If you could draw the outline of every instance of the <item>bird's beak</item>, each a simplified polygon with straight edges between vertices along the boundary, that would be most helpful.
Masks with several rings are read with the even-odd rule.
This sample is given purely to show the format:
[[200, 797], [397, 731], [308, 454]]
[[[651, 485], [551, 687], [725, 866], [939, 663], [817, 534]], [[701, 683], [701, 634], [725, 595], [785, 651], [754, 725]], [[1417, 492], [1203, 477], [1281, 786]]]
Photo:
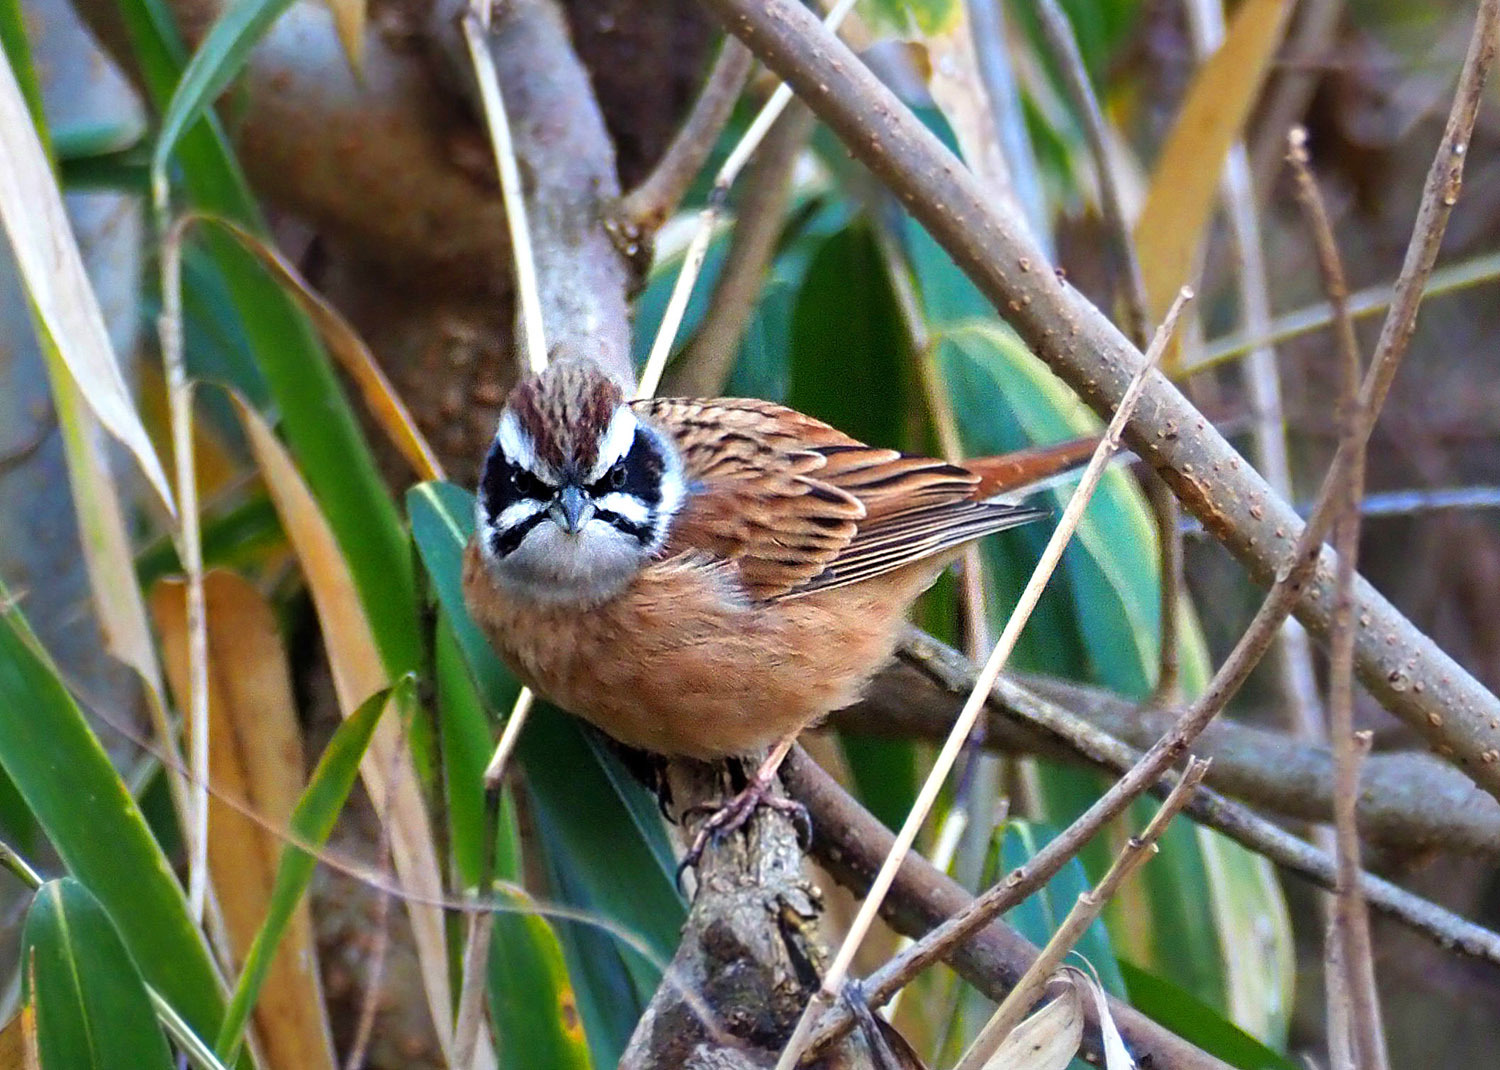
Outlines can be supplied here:
[[562, 487], [549, 508], [549, 515], [559, 527], [569, 534], [576, 534], [592, 517], [595, 511], [592, 503], [578, 486], [569, 484]]

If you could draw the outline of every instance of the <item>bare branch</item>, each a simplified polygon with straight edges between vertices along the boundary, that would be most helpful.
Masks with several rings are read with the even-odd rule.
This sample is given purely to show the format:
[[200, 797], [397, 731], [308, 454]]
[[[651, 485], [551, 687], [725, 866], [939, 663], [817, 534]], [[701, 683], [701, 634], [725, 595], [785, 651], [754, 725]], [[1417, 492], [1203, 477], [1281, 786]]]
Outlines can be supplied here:
[[[1035, 754], [1057, 761], [1087, 763], [1122, 773], [1172, 725], [1170, 712], [1148, 708], [1106, 691], [1046, 677], [1002, 677], [991, 691], [983, 736], [986, 746], [1001, 752]], [[1376, 754], [1364, 766], [1358, 794], [1360, 828], [1367, 839], [1400, 853], [1445, 850], [1489, 857], [1500, 851], [1500, 805], [1455, 769], [1433, 756], [1417, 753]], [[1222, 718], [1214, 721], [1194, 745], [1194, 751], [1214, 759], [1206, 781], [1218, 791], [1247, 801], [1261, 810], [1296, 821], [1332, 822], [1333, 764], [1328, 748]], [[862, 704], [834, 715], [833, 724], [843, 731], [936, 741], [946, 738], [955, 717], [957, 699], [972, 687], [977, 667], [968, 658], [916, 629], [908, 629], [897, 663], [883, 672]]]
[[[1005, 213], [950, 153], [859, 60], [792, 0], [704, 0], [736, 35], [795, 88], [816, 112], [919, 219], [1040, 356], [1097, 411], [1113, 411], [1140, 362], [1135, 350], [1102, 315], [1058, 280], [1020, 222]], [[1131, 447], [1166, 477], [1183, 503], [1242, 561], [1255, 578], [1265, 583], [1292, 565], [1291, 546], [1303, 526], [1289, 506], [1273, 493], [1166, 379], [1156, 375], [1126, 435]], [[1385, 706], [1423, 734], [1493, 794], [1500, 788], [1500, 701], [1361, 580], [1356, 586], [1360, 617], [1369, 621], [1355, 641], [1360, 680]], [[1302, 586], [1297, 599], [1300, 618], [1317, 634], [1326, 634], [1331, 614], [1332, 553], [1322, 555], [1319, 581]], [[1474, 50], [1461, 78], [1460, 119], [1471, 119], [1481, 83], [1493, 58], [1492, 46]], [[1493, 38], [1500, 0], [1484, 0], [1476, 41]], [[1458, 163], [1457, 140], [1446, 141], [1439, 162]], [[1416, 301], [1403, 301], [1395, 322], [1409, 321]], [[1378, 368], [1393, 364], [1400, 347], [1390, 346]], [[1421, 218], [1440, 224], [1447, 214], [1425, 209]], [[1457, 192], [1449, 181], [1439, 198]]]
[[[1242, 806], [1204, 788], [1197, 793], [1186, 811], [1194, 820], [1219, 831], [1284, 868], [1330, 891], [1335, 886], [1336, 864], [1332, 854], [1304, 842]], [[1120, 774], [1139, 764], [1142, 753], [1061, 706], [1004, 677], [992, 689], [992, 701], [1058, 740], [1065, 740], [1082, 758]], [[1500, 936], [1379, 878], [1365, 874], [1361, 881], [1371, 906], [1447, 948], [1500, 966]], [[1138, 709], [1134, 704], [1055, 681], [1034, 681], [1075, 706], [1097, 703], [1105, 709], [1113, 704], [1115, 721], [1127, 729], [1136, 717], [1147, 722], [1134, 730], [1155, 739], [1171, 716]], [[903, 657], [914, 658], [941, 681], [950, 678], [955, 685], [972, 677], [971, 667], [958, 653], [925, 636], [908, 634]], [[1462, 781], [1458, 772], [1422, 755], [1378, 759], [1404, 768], [1389, 767], [1385, 795], [1392, 800], [1408, 798], [1421, 792], [1405, 774], [1411, 767], [1426, 765], [1426, 784]], [[1278, 754], [1296, 757], [1297, 746], [1272, 733], [1257, 733], [1242, 743], [1252, 747], [1264, 740], [1273, 761]], [[872, 1001], [883, 996], [886, 979], [901, 973], [907, 965], [899, 957], [867, 980]], [[1494, 820], [1494, 800], [1466, 782], [1448, 784], [1462, 795], [1481, 801]], [[1332, 782], [1327, 754], [1317, 764], [1325, 785]], [[1151, 791], [1162, 796], [1176, 776], [1169, 772]], [[1195, 750], [1223, 749], [1204, 745], [1207, 735], [1195, 742]], [[1489, 824], [1483, 821], [1473, 830], [1476, 842]], [[1208, 732], [1224, 729], [1223, 722], [1216, 722]], [[1313, 765], [1297, 766], [1312, 775]], [[1225, 761], [1215, 757], [1215, 768]]]
[[1181, 777], [1143, 831], [1129, 839], [1096, 887], [1082, 893], [1035, 960], [996, 1011], [954, 1070], [982, 1070], [990, 1055], [1021, 1021], [1063, 959], [1095, 920], [1126, 879], [1156, 851], [1158, 841], [1174, 817], [1180, 813], [1200, 784], [1209, 763], [1195, 758], [1190, 760]]
[[[858, 895], [864, 894], [893, 841], [893, 834], [859, 805], [799, 748], [793, 751], [781, 773], [790, 795], [808, 807], [813, 827], [812, 854], [839, 882]], [[881, 916], [900, 933], [919, 938], [973, 902], [968, 892], [917, 854], [907, 854]], [[950, 950], [949, 964], [987, 997], [998, 1002], [1013, 987], [1037, 955], [1037, 949], [1003, 922], [993, 922]], [[1222, 1070], [1226, 1066], [1122, 1002], [1110, 1000], [1110, 1011], [1139, 1062], [1163, 1070]], [[813, 1038], [813, 1050], [821, 1050], [853, 1022], [846, 1006], [831, 1010]], [[1097, 1029], [1086, 1030], [1085, 1051], [1098, 1059]], [[1092, 1008], [1086, 1014], [1096, 1026]]]
[[673, 140], [646, 179], [622, 198], [614, 214], [614, 222], [629, 241], [636, 242], [655, 232], [676, 209], [706, 161], [730, 117], [747, 79], [752, 63], [751, 53], [733, 37], [726, 37], [719, 53], [692, 108]]
[[[1340, 448], [1350, 453], [1349, 469], [1334, 529], [1338, 561], [1333, 623], [1330, 643], [1329, 728], [1335, 759], [1334, 805], [1337, 867], [1336, 898], [1327, 956], [1330, 1021], [1346, 1021], [1356, 1066], [1379, 1070], [1387, 1066], [1374, 974], [1367, 910], [1360, 886], [1360, 845], [1356, 819], [1356, 796], [1361, 755], [1357, 752], [1353, 726], [1354, 581], [1360, 526], [1359, 507], [1364, 488], [1365, 448], [1359, 443], [1361, 426], [1369, 418], [1357, 398], [1362, 368], [1353, 323], [1348, 311], [1348, 284], [1326, 207], [1309, 167], [1305, 131], [1298, 127], [1288, 133], [1289, 159], [1314, 242], [1326, 293], [1335, 317], [1335, 334], [1341, 367], [1339, 400]], [[1349, 1014], [1334, 1013], [1334, 1005], [1346, 999]]]
[[[564, 349], [591, 357], [624, 384], [635, 379], [630, 358], [630, 325], [627, 298], [632, 270], [605, 227], [606, 213], [620, 196], [613, 149], [583, 67], [572, 50], [564, 20], [553, 0], [514, 0], [498, 7], [486, 43], [499, 77], [524, 190], [546, 336], [550, 350]], [[464, 0], [438, 0], [431, 17], [432, 37], [452, 53], [455, 71], [469, 71], [460, 24], [470, 5]]]

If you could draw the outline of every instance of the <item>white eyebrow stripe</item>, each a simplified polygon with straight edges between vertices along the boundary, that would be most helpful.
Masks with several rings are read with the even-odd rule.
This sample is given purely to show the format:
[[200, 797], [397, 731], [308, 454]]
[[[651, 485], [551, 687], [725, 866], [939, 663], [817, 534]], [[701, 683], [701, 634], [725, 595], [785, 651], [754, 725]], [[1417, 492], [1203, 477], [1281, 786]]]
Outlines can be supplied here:
[[632, 523], [641, 524], [649, 523], [651, 519], [651, 510], [647, 504], [634, 495], [615, 490], [596, 499], [596, 505], [599, 510], [616, 513]]
[[584, 481], [591, 483], [602, 477], [613, 464], [625, 457], [633, 444], [637, 427], [636, 418], [629, 408], [622, 405], [616, 409], [601, 440], [597, 460]]
[[533, 516], [544, 511], [548, 508], [547, 503], [540, 502], [533, 499], [524, 499], [507, 506], [494, 520], [493, 525], [496, 531], [506, 531], [524, 522]]
[[530, 437], [522, 428], [514, 412], [507, 410], [502, 414], [497, 427], [496, 438], [507, 461], [529, 470], [534, 470], [536, 460], [535, 453]]

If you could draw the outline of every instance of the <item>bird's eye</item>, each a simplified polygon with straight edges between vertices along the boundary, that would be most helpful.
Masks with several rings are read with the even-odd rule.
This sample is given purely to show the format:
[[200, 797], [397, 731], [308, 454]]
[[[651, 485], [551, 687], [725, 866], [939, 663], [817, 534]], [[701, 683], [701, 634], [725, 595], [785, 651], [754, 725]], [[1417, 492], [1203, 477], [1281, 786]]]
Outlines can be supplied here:
[[516, 466], [511, 469], [511, 482], [518, 493], [523, 497], [538, 499], [545, 499], [551, 496], [551, 490], [546, 484], [527, 469]]
[[623, 459], [614, 464], [606, 473], [605, 480], [608, 487], [613, 490], [619, 490], [625, 485], [627, 476], [625, 465]]

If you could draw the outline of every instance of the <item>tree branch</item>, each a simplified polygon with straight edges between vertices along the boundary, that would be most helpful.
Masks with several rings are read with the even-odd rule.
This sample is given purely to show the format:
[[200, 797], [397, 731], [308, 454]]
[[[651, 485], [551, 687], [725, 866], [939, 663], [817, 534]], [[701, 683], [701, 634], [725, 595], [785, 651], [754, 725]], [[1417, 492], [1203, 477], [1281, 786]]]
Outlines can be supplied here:
[[[487, 43], [503, 89], [525, 192], [548, 347], [591, 357], [623, 383], [633, 382], [628, 295], [632, 278], [630, 266], [605, 229], [607, 214], [620, 195], [613, 148], [586, 73], [573, 50], [563, 16], [552, 0], [514, 0], [497, 8]], [[468, 8], [467, 0], [438, 0], [431, 17], [432, 36], [453, 58], [455, 68], [471, 78], [458, 23]]]
[[[840, 883], [862, 896], [894, 841], [891, 832], [870, 815], [800, 749], [796, 747], [781, 770], [789, 794], [808, 808], [814, 830], [812, 854]], [[969, 893], [918, 855], [907, 854], [881, 914], [899, 933], [918, 938], [973, 902]], [[988, 998], [1000, 1001], [1035, 959], [1039, 951], [1010, 927], [994, 921], [950, 952], [949, 964]], [[1111, 999], [1110, 1010], [1139, 1063], [1161, 1070], [1220, 1070], [1225, 1066], [1127, 1005]], [[826, 1022], [848, 1022], [848, 1011], [842, 1008], [829, 1013], [813, 1044], [830, 1041]], [[1096, 1028], [1086, 1034], [1084, 1050], [1096, 1061], [1100, 1058]], [[1092, 1007], [1086, 1010], [1091, 1024], [1096, 1024]]]
[[[1141, 357], [1105, 316], [1058, 279], [1020, 221], [1007, 216], [964, 167], [857, 58], [793, 0], [703, 0], [730, 30], [798, 91], [812, 108], [925, 226], [1033, 349], [1099, 413], [1114, 410]], [[1303, 523], [1164, 376], [1157, 375], [1126, 434], [1131, 447], [1163, 474], [1186, 507], [1264, 584], [1288, 566]], [[1494, 795], [1500, 793], [1500, 701], [1408, 621], [1366, 582], [1355, 584], [1362, 627], [1356, 643], [1356, 671], [1370, 692]], [[1471, 116], [1494, 53], [1493, 38], [1500, 0], [1485, 0], [1470, 62], [1461, 80], [1460, 117]], [[1326, 636], [1331, 617], [1333, 554], [1323, 552], [1315, 580], [1300, 593], [1297, 614], [1315, 635]], [[1467, 138], [1446, 139], [1438, 163], [1449, 181], [1436, 191], [1439, 201], [1456, 197], [1455, 175]], [[1424, 196], [1418, 244], [1447, 217]], [[1393, 317], [1395, 338], [1408, 338], [1416, 303], [1413, 295]], [[1419, 296], [1421, 278], [1401, 290]]]
[[[1188, 806], [1187, 815], [1319, 886], [1332, 891], [1337, 867], [1332, 855], [1301, 840], [1244, 807], [1206, 789], [1198, 792]], [[1500, 937], [1380, 878], [1365, 874], [1360, 881], [1371, 906], [1448, 948], [1500, 965]], [[1142, 753], [1083, 721], [1067, 710], [1002, 677], [993, 690], [994, 698], [1054, 739], [1066, 739], [1080, 756], [1107, 770], [1123, 773], [1139, 765]], [[1160, 723], [1139, 729], [1153, 744], [1172, 727], [1172, 715], [1140, 711], [1140, 716], [1158, 718]], [[963, 663], [962, 656], [924, 637], [920, 642], [907, 641], [908, 651], [929, 644], [945, 654], [927, 663]], [[1151, 789], [1159, 797], [1175, 782], [1175, 773], [1169, 773]], [[1465, 781], [1462, 789], [1489, 808], [1494, 802]], [[1434, 760], [1422, 759], [1457, 782], [1462, 775]], [[1113, 699], [1123, 707], [1119, 717], [1137, 716], [1135, 706]], [[1049, 688], [1080, 692], [1072, 686], [1048, 681]], [[872, 981], [871, 994], [880, 995], [880, 986]], [[1213, 747], [1194, 747], [1208, 753]]]
[[[1126, 744], [1123, 763], [1103, 762], [1104, 767], [1120, 771], [1169, 728], [1171, 715], [1163, 710], [1145, 708], [1109, 692], [1052, 678], [1022, 675], [1002, 678], [992, 692], [987, 711], [985, 745], [1000, 752], [1032, 754], [1063, 762], [1100, 764], [1097, 742], [1103, 736]], [[1500, 852], [1500, 805], [1447, 763], [1421, 753], [1391, 753], [1372, 756], [1363, 768], [1359, 793], [1359, 825], [1367, 840], [1405, 853], [1437, 849], [1489, 856]], [[1329, 748], [1295, 741], [1282, 734], [1220, 719], [1209, 726], [1194, 746], [1197, 753], [1214, 760], [1205, 783], [1215, 790], [1292, 820], [1320, 823], [1332, 821], [1332, 762]], [[908, 630], [897, 663], [883, 671], [861, 704], [833, 715], [832, 723], [843, 731], [907, 739], [942, 740], [951, 728], [957, 704], [973, 685], [976, 667], [962, 654], [914, 628]], [[1047, 713], [1065, 710], [1076, 733]]]
[[614, 220], [629, 241], [634, 242], [654, 233], [677, 207], [706, 161], [725, 126], [743, 89], [752, 65], [751, 54], [734, 37], [726, 37], [716, 60], [692, 109], [671, 143], [646, 179], [621, 199], [614, 214]]

